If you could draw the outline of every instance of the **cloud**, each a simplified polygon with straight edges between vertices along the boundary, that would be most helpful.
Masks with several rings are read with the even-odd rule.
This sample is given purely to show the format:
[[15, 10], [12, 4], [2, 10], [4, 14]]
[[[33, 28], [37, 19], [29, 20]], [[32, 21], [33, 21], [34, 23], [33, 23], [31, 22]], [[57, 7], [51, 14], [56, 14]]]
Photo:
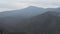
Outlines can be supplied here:
[[[47, 8], [51, 8], [60, 7], [60, 0], [0, 0], [0, 7], [1, 9], [0, 10], [4, 10], [13, 9], [19, 9], [30, 6], [30, 5], [35, 6]], [[4, 8], [9, 8], [7, 9]]]
[[[15, 1], [13, 2], [14, 1], [9, 1], [1, 0], [3, 1], [0, 0], [0, 11], [2, 11], [12, 9], [20, 9], [24, 7], [26, 7], [28, 6], [27, 3], [23, 3]], [[27, 6], [25, 6], [25, 5], [26, 5]]]
[[49, 8], [50, 7], [54, 8], [55, 7], [60, 7], [60, 0], [19, 0], [20, 2], [27, 3], [30, 5], [36, 5], [45, 7], [45, 6]]
[[0, 8], [0, 12], [12, 10], [13, 9], [4, 8]]

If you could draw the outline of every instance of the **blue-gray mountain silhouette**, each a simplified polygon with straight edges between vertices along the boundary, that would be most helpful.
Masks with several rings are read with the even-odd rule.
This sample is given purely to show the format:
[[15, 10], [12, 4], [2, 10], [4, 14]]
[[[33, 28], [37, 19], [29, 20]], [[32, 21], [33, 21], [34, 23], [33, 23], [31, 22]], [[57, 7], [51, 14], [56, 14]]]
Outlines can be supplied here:
[[41, 14], [45, 12], [45, 9], [32, 6], [19, 10], [7, 11], [0, 13], [1, 15], [0, 16], [17, 16], [26, 17], [30, 17], [35, 16]]

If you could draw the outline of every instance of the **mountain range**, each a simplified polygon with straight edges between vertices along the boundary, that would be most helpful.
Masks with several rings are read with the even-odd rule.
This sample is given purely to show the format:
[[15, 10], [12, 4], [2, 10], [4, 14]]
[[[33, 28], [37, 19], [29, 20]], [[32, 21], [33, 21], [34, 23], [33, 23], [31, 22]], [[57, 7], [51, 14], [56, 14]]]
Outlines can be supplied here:
[[9, 16], [15, 16], [26, 17], [24, 18], [28, 17], [27, 18], [34, 16], [39, 15], [45, 12], [50, 11], [60, 12], [60, 8], [48, 8], [46, 9], [33, 6], [29, 6], [29, 7], [22, 9], [18, 10], [20, 9], [16, 10], [8, 11], [0, 12], [0, 17]]
[[60, 8], [48, 8], [46, 9], [32, 6], [30, 6], [30, 7], [19, 10], [15, 10], [11, 11], [0, 12], [0, 28], [1, 26], [0, 31], [3, 32], [17, 32], [31, 34], [60, 34], [60, 30], [59, 32], [60, 28], [60, 11], [59, 13], [60, 9]]

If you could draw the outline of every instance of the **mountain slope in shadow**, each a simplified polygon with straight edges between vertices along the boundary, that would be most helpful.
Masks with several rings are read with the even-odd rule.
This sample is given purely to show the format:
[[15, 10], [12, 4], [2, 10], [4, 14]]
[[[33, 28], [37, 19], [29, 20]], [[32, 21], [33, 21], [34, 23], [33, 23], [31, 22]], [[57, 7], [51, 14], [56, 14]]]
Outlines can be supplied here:
[[48, 34], [46, 33], [51, 34], [60, 34], [60, 30], [59, 32], [60, 28], [60, 13], [56, 12], [46, 12], [37, 16], [31, 17], [33, 18], [25, 19], [20, 19], [20, 17], [18, 18], [14, 17], [16, 18], [13, 18], [9, 17], [11, 18], [4, 17], [6, 18], [2, 17], [4, 18], [0, 18], [0, 28], [1, 26], [0, 30], [2, 30], [4, 32], [23, 32], [21, 33], [25, 32], [29, 34]]
[[59, 32], [60, 28], [60, 15], [59, 17], [60, 13], [52, 12], [47, 12], [41, 15], [36, 16], [32, 18], [29, 20], [28, 19], [29, 23], [28, 21], [29, 24], [25, 27], [21, 30], [23, 31], [26, 31], [27, 29], [27, 32], [35, 34], [60, 34], [60, 30]]

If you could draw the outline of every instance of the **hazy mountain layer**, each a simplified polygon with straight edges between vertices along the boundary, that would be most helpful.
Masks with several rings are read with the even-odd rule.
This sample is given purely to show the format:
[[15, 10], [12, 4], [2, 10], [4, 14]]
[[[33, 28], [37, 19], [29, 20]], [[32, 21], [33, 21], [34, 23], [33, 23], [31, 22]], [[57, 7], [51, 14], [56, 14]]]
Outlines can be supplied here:
[[0, 17], [4, 17], [11, 16], [16, 16], [17, 17], [18, 16], [27, 18], [35, 16], [43, 13], [46, 12], [45, 9], [36, 7], [31, 6], [20, 10], [16, 10], [10, 11], [0, 12]]

